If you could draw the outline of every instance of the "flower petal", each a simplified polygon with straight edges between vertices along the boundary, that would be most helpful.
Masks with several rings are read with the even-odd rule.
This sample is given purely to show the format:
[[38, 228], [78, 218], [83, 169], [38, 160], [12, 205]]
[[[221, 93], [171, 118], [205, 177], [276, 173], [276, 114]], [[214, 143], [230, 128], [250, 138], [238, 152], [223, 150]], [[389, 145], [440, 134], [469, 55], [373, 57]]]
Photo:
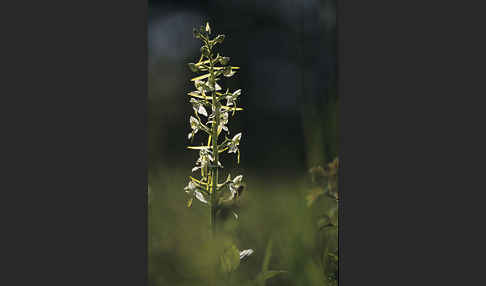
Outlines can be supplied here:
[[206, 199], [204, 197], [202, 193], [196, 190], [195, 193], [196, 198], [200, 201], [206, 204], [208, 203]]
[[198, 109], [198, 113], [204, 115], [204, 116], [208, 116], [207, 112], [203, 105], [201, 104]]

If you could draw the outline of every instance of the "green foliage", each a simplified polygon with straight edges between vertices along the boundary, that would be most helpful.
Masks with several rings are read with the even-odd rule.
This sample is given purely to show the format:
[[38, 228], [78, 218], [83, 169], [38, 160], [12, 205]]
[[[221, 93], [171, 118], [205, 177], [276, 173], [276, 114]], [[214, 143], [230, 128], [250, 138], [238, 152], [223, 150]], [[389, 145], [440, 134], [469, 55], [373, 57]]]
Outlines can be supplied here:
[[320, 258], [320, 262], [322, 266], [323, 273], [326, 278], [328, 285], [337, 285], [339, 260], [338, 255], [338, 202], [339, 198], [338, 187], [338, 180], [339, 160], [336, 158], [324, 168], [320, 166], [314, 167], [310, 169], [311, 177], [313, 186], [307, 196], [307, 205], [310, 207], [316, 207], [317, 203], [322, 200], [327, 200], [327, 203], [321, 205], [317, 209], [318, 214], [316, 222], [316, 226], [319, 231], [318, 235], [321, 244], [318, 248], [321, 254]]
[[223, 255], [220, 257], [221, 263], [220, 263], [222, 271], [226, 273], [232, 272], [236, 270], [240, 264], [240, 253], [236, 246], [234, 245], [230, 245], [226, 250], [225, 248]]
[[338, 158], [336, 158], [324, 168], [320, 166], [314, 167], [310, 169], [313, 187], [306, 197], [308, 206], [312, 206], [317, 199], [321, 196], [324, 195], [336, 200], [336, 202], [339, 198], [338, 193], [338, 174], [339, 162]]
[[260, 273], [255, 280], [257, 285], [260, 286], [265, 286], [265, 281], [277, 275], [282, 273], [286, 273], [286, 271], [280, 270], [268, 270], [269, 266], [270, 259], [272, 254], [272, 250], [273, 242], [271, 239], [268, 243], [265, 254], [262, 266], [262, 269]]
[[[187, 169], [184, 165], [157, 170], [149, 179], [151, 194], [151, 204], [148, 215], [149, 231], [149, 286], [163, 286], [167, 285], [180, 286], [192, 285], [211, 286], [219, 285], [230, 286], [256, 285], [257, 278], [262, 272], [264, 261], [268, 261], [267, 271], [287, 270], [264, 281], [266, 286], [283, 285], [328, 285], [323, 283], [322, 267], [314, 257], [317, 253], [322, 254], [323, 250], [316, 248], [323, 244], [317, 233], [327, 235], [326, 231], [318, 231], [315, 218], [312, 214], [314, 209], [306, 207], [306, 202], [302, 199], [307, 191], [304, 172], [285, 173], [273, 176], [249, 170], [245, 174], [249, 184], [248, 189], [240, 199], [240, 216], [237, 221], [231, 212], [225, 220], [220, 220], [220, 228], [215, 236], [211, 236], [209, 231], [208, 208], [196, 199], [190, 209], [184, 207], [184, 197], [179, 194]], [[215, 283], [209, 284], [209, 274], [214, 263], [217, 271], [221, 272], [221, 256], [230, 244], [235, 245], [241, 252], [250, 248], [255, 250], [251, 255], [241, 260], [238, 268], [230, 273], [219, 273]], [[320, 210], [321, 199], [316, 204], [316, 211]], [[267, 250], [271, 239], [271, 252]], [[323, 195], [322, 200], [327, 200]]]

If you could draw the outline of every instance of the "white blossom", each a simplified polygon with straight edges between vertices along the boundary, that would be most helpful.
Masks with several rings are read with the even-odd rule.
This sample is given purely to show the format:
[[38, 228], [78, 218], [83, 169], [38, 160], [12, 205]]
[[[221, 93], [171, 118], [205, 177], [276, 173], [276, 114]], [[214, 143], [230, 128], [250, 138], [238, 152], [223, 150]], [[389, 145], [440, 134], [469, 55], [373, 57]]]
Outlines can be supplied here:
[[184, 188], [185, 192], [190, 195], [193, 196], [194, 196], [200, 201], [203, 203], [207, 204], [208, 203], [203, 194], [199, 191], [197, 186], [193, 181], [189, 181], [188, 185]]
[[202, 168], [204, 171], [208, 167], [209, 163], [214, 160], [210, 153], [210, 151], [206, 149], [201, 149], [200, 151], [198, 160], [196, 161], [196, 165], [200, 165], [193, 168], [192, 167], [192, 172]]
[[228, 112], [224, 111], [221, 112], [220, 121], [219, 128], [220, 128], [228, 133], [229, 133], [229, 130], [226, 125], [228, 122], [228, 117], [229, 119]]
[[237, 72], [233, 71], [230, 67], [230, 71], [229, 72], [225, 72], [222, 74], [226, 77], [230, 77], [232, 76]]
[[195, 183], [193, 181], [189, 181], [188, 185], [183, 189], [186, 190], [186, 193], [190, 194], [194, 192], [195, 191], [197, 187]]
[[198, 132], [199, 128], [199, 122], [195, 117], [191, 116], [190, 117], [190, 124], [192, 131], [192, 132], [188, 134], [188, 139], [190, 139]]
[[242, 260], [254, 253], [253, 249], [248, 249], [240, 251], [240, 260]]
[[191, 98], [190, 102], [193, 106], [194, 111], [197, 113], [201, 114], [205, 116], [208, 116], [207, 112], [202, 102], [201, 102], [194, 98]]
[[241, 95], [241, 89], [239, 89], [237, 90], [231, 94], [226, 96], [227, 104], [225, 105], [230, 106], [236, 106], [236, 101], [239, 95]]
[[238, 175], [230, 182], [229, 187], [229, 188], [231, 192], [231, 197], [228, 199], [232, 199], [237, 195], [237, 191], [240, 186], [242, 182], [243, 177], [242, 175]]
[[196, 190], [195, 193], [196, 198], [203, 203], [207, 204], [208, 203], [207, 200], [206, 200], [201, 192]]
[[229, 144], [229, 149], [228, 153], [236, 153], [238, 150], [238, 145], [239, 145], [242, 134], [241, 132], [234, 136]]

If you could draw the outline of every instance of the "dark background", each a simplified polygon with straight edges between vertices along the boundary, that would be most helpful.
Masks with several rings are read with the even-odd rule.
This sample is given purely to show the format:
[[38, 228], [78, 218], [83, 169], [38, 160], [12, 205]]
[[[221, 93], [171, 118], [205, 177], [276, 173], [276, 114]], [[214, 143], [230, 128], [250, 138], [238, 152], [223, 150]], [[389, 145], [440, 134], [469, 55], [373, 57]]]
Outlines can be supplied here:
[[149, 1], [148, 27], [149, 111], [149, 164], [152, 172], [162, 165], [175, 165], [188, 166], [195, 156], [185, 150], [185, 137], [189, 130], [188, 119], [192, 111], [187, 93], [194, 88], [188, 80], [195, 75], [187, 68], [187, 63], [197, 61], [199, 54], [200, 41], [192, 37], [192, 29], [210, 21], [214, 32], [224, 34], [228, 37], [221, 47], [223, 54], [230, 57], [232, 65], [241, 67], [240, 71], [228, 81], [226, 86], [232, 90], [242, 88], [241, 104], [246, 110], [230, 120], [232, 135], [243, 129], [241, 167], [266, 172], [283, 172], [292, 173], [310, 166], [332, 160], [337, 154], [337, 108], [338, 100], [336, 92], [336, 10], [334, 0], [306, 1]]

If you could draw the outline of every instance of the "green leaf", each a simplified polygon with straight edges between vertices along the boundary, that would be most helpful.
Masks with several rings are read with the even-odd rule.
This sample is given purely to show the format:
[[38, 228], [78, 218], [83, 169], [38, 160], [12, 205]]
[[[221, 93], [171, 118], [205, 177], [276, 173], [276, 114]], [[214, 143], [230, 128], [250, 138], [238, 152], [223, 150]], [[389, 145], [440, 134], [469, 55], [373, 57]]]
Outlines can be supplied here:
[[283, 273], [287, 273], [287, 271], [279, 270], [271, 270], [263, 272], [258, 275], [257, 280], [259, 283], [264, 285], [264, 283], [266, 280], [271, 278], [279, 274]]
[[322, 195], [324, 194], [324, 189], [320, 187], [313, 187], [309, 192], [306, 197], [308, 207], [312, 206], [317, 199]]
[[272, 253], [272, 250], [273, 242], [274, 241], [270, 240], [267, 245], [263, 262], [262, 268], [262, 272], [266, 272], [268, 269], [269, 264]]
[[327, 255], [333, 259], [333, 261], [338, 262], [339, 258], [338, 260], [338, 255], [337, 255], [333, 253], [327, 253], [329, 254]]
[[337, 226], [338, 224], [338, 208], [334, 208], [330, 210], [329, 213], [330, 222], [334, 225]]
[[328, 226], [332, 223], [331, 222], [330, 218], [326, 215], [324, 216], [317, 221], [317, 225], [319, 229], [324, 228], [322, 227]]
[[238, 267], [240, 263], [240, 256], [239, 251], [236, 247], [235, 245], [231, 245], [231, 247], [227, 248], [224, 252], [222, 256], [220, 257], [221, 267], [223, 272], [227, 273], [235, 271]]

